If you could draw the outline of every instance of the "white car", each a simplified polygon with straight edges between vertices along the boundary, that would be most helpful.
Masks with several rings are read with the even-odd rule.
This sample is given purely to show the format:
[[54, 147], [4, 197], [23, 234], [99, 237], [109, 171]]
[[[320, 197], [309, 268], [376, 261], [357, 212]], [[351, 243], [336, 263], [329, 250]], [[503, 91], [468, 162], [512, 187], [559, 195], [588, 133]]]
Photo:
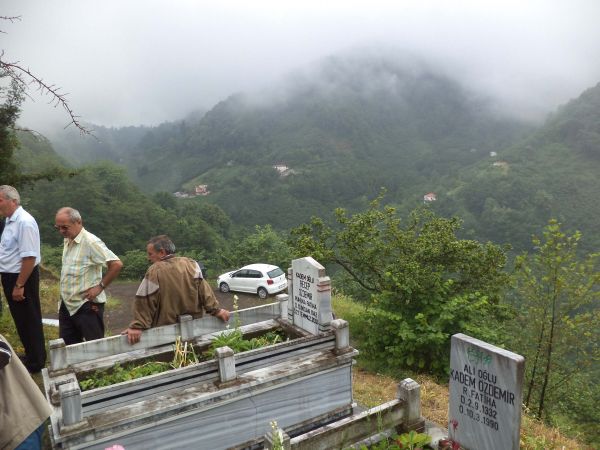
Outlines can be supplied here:
[[217, 280], [217, 287], [222, 292], [237, 291], [251, 293], [257, 293], [260, 298], [264, 299], [273, 294], [279, 293], [287, 288], [287, 280], [284, 271], [277, 266], [266, 264], [252, 264], [243, 267], [237, 270], [220, 275]]

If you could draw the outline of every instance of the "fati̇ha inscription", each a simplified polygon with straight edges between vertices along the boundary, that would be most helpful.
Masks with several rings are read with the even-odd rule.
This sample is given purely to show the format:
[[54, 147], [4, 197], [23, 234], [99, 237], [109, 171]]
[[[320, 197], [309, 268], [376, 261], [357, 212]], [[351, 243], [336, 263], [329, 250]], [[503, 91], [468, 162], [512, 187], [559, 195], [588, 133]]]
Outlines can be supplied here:
[[316, 301], [316, 281], [315, 277], [309, 274], [300, 272], [294, 272], [293, 288], [294, 302], [294, 315], [302, 319], [318, 325], [318, 307]]
[[450, 437], [466, 449], [484, 448], [489, 449], [518, 449], [521, 411], [522, 385], [524, 366], [523, 357], [462, 334], [452, 336], [452, 345], [450, 379], [450, 418], [449, 427]]

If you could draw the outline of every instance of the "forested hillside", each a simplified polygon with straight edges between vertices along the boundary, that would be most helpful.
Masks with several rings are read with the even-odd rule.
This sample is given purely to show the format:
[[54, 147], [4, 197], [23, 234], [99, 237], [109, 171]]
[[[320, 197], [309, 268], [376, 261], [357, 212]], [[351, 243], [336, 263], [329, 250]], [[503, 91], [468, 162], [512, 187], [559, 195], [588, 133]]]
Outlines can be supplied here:
[[[600, 204], [595, 197], [600, 188], [598, 179], [600, 138], [600, 87], [594, 87], [556, 112], [538, 129], [495, 113], [495, 104], [469, 91], [455, 81], [419, 63], [386, 59], [337, 57], [325, 61], [311, 73], [294, 76], [262, 95], [235, 94], [203, 115], [150, 128], [99, 129], [100, 142], [75, 136], [57, 140], [56, 149], [71, 162], [107, 159], [124, 165], [134, 183], [147, 193], [183, 191], [193, 192], [196, 185], [207, 185], [208, 195], [179, 202], [219, 205], [234, 222], [244, 227], [267, 223], [282, 231], [308, 220], [312, 215], [323, 216], [339, 205], [358, 211], [386, 187], [386, 202], [396, 205], [403, 214], [423, 203], [423, 195], [432, 191], [438, 198], [429, 206], [444, 216], [457, 216], [464, 220], [463, 236], [511, 244], [516, 250], [529, 248], [531, 235], [540, 230], [552, 216], [562, 221], [568, 230], [580, 229], [585, 235], [582, 249], [598, 248], [600, 238], [595, 231], [600, 219]], [[274, 165], [286, 166], [289, 170], [279, 174]]]
[[[204, 200], [220, 205], [236, 223], [248, 225], [269, 223], [279, 228], [287, 228], [338, 206], [363, 207], [386, 186], [390, 200], [397, 203], [405, 202], [412, 208], [422, 202], [423, 194], [435, 189], [440, 177], [458, 173], [461, 169], [514, 142], [530, 129], [526, 125], [493, 113], [493, 106], [484, 99], [471, 93], [450, 78], [414, 62], [369, 58], [330, 58], [311, 74], [295, 77], [261, 96], [238, 94], [220, 103], [203, 117], [198, 124], [181, 123], [149, 130], [133, 149], [128, 147], [120, 154], [136, 182], [145, 192], [191, 190], [198, 184], [209, 184], [210, 195]], [[291, 169], [288, 176], [280, 176], [272, 167], [281, 163]]]
[[70, 167], [55, 153], [46, 140], [28, 133], [19, 133], [20, 146], [15, 153], [15, 159], [23, 175], [34, 174], [40, 170], [55, 168], [54, 172], [63, 172], [60, 177], [49, 180], [40, 180], [21, 190], [22, 203], [38, 222], [43, 244], [55, 246], [62, 243], [62, 237], [53, 229], [55, 212], [62, 206], [72, 206], [81, 212], [86, 228], [100, 236], [118, 255], [133, 250], [145, 251], [145, 242], [152, 236], [165, 233], [171, 235], [181, 251], [194, 251], [198, 257], [207, 256], [213, 258], [217, 249], [223, 247], [223, 237], [228, 235], [229, 220], [218, 207], [211, 205], [185, 204], [177, 205], [171, 197], [165, 200], [151, 198], [143, 193], [130, 181], [124, 168], [109, 162], [100, 162], [80, 168]]
[[441, 183], [444, 189], [435, 206], [438, 211], [444, 214], [455, 214], [465, 219], [467, 228], [472, 229], [475, 237], [481, 240], [491, 240], [510, 244], [519, 249], [527, 248], [531, 236], [539, 231], [550, 218], [557, 218], [569, 231], [580, 230], [585, 237], [581, 245], [582, 249], [594, 252], [600, 245], [600, 236], [597, 231], [600, 220], [600, 203], [597, 198], [600, 188], [600, 85], [596, 85], [563, 107], [546, 121], [544, 126], [525, 139], [505, 149], [499, 150], [496, 157], [482, 161]]

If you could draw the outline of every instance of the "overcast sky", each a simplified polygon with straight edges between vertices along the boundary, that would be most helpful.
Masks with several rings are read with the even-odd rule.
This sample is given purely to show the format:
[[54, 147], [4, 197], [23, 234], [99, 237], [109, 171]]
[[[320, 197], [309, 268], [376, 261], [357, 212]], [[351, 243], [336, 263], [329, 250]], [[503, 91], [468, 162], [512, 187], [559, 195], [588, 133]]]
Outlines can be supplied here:
[[[314, 65], [323, 57], [362, 48], [397, 48], [434, 60], [474, 87], [492, 92], [522, 116], [540, 117], [600, 81], [600, 0], [501, 0], [423, 0], [367, 1], [307, 0], [299, 1], [104, 0], [2, 0], [1, 16], [22, 16], [21, 22], [0, 22], [0, 40], [6, 62], [19, 61], [45, 80], [68, 91], [72, 108], [87, 121], [105, 126], [150, 125], [181, 118], [192, 110], [207, 109], [233, 93], [271, 86], [290, 72]], [[34, 104], [27, 100], [22, 117], [23, 125], [44, 128], [41, 121], [57, 121], [64, 126], [70, 120], [33, 92]]]

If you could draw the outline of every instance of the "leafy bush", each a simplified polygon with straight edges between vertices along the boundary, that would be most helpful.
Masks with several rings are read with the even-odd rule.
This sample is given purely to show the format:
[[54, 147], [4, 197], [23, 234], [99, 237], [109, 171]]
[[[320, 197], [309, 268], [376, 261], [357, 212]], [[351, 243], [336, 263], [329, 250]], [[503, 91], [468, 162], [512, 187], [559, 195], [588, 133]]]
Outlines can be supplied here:
[[139, 280], [143, 278], [149, 266], [149, 262], [145, 251], [137, 250], [132, 250], [125, 253], [125, 255], [121, 257], [123, 263], [123, 267], [119, 275], [119, 279]]
[[226, 257], [223, 254], [223, 263], [228, 267], [233, 268], [243, 266], [252, 263], [266, 263], [280, 266], [284, 271], [289, 267], [291, 259], [291, 251], [282, 234], [272, 229], [270, 225], [261, 226], [257, 225], [253, 232], [240, 239], [233, 247]]
[[503, 271], [506, 261], [505, 251], [498, 246], [457, 238], [456, 234], [460, 227], [460, 220], [440, 218], [424, 208], [414, 211], [406, 226], [402, 226], [395, 209], [390, 207], [379, 208], [379, 198], [372, 202], [367, 211], [349, 216], [343, 208], [336, 211], [337, 228], [329, 227], [319, 218], [292, 231], [297, 255], [311, 255], [320, 262], [339, 265], [349, 276], [349, 280], [367, 304], [365, 315], [366, 329], [378, 333], [368, 333], [363, 344], [367, 353], [385, 355], [387, 363], [399, 367], [430, 371], [439, 374], [445, 373], [448, 364], [450, 336], [461, 331], [493, 343], [501, 341], [499, 323], [507, 317], [507, 310], [499, 305], [501, 292], [508, 282], [508, 275]]
[[42, 258], [42, 263], [54, 273], [60, 274], [62, 263], [63, 245], [57, 246], [43, 245], [41, 246]]
[[411, 430], [410, 432], [399, 435], [395, 435], [389, 440], [383, 440], [376, 444], [368, 448], [367, 446], [363, 445], [361, 446], [361, 450], [421, 450], [427, 448], [432, 448], [428, 445], [431, 441], [431, 436]]

